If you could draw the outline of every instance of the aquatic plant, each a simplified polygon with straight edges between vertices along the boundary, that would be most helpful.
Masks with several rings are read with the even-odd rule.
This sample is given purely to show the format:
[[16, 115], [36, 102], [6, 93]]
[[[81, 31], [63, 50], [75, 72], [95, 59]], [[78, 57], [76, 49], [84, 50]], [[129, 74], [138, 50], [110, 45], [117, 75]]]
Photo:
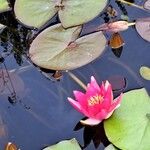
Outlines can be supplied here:
[[87, 86], [86, 92], [85, 94], [79, 91], [74, 91], [75, 99], [77, 100], [73, 100], [73, 99], [69, 97], [68, 100], [74, 107], [77, 110], [85, 115], [85, 116], [89, 118], [85, 120], [81, 120], [80, 122], [87, 125], [96, 125], [98, 124], [105, 119], [109, 118], [111, 116], [115, 109], [119, 107], [121, 102], [122, 97], [122, 93], [120, 96], [113, 100], [113, 97], [112, 88], [109, 82], [107, 81], [100, 86], [98, 84], [93, 76], [91, 77], [91, 81]]
[[57, 24], [55, 25], [50, 27], [45, 30], [36, 37], [32, 43], [30, 48], [29, 51], [29, 55], [32, 61], [37, 65], [44, 68], [55, 70], [69, 70], [73, 69], [78, 68], [89, 63], [97, 58], [102, 54], [105, 49], [107, 43], [106, 39], [104, 35], [101, 31], [87, 35], [78, 38], [81, 31], [81, 26], [65, 29], [60, 25], [62, 24]]
[[[53, 1], [45, 0], [37, 0], [39, 1], [32, 0], [28, 1], [24, 0], [16, 0], [15, 4], [15, 8], [14, 8], [17, 19], [18, 19], [23, 23], [28, 26], [30, 26], [38, 28], [45, 24], [48, 20], [50, 20], [58, 11], [59, 18], [62, 24], [62, 26], [66, 28], [83, 24], [91, 20], [97, 16], [105, 7], [107, 4], [107, 0], [75, 0], [77, 1], [71, 0], [57, 0]], [[90, 14], [89, 12], [90, 10]]]

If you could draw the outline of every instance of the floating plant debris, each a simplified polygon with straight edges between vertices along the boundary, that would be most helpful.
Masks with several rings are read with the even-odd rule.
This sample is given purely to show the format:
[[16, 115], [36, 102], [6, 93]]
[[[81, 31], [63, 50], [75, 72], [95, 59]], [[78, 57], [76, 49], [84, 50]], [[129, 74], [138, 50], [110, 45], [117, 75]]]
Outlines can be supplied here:
[[[111, 142], [117, 147], [121, 149], [136, 150], [136, 149], [143, 150], [148, 150], [150, 147], [150, 141], [149, 143], [150, 135], [150, 131], [149, 120], [146, 116], [150, 111], [150, 98], [145, 89], [143, 88], [144, 89], [133, 90], [128, 92], [124, 94], [121, 106], [114, 113], [108, 120], [105, 120], [104, 125], [105, 131], [109, 141]], [[134, 107], [134, 112], [133, 110]]]
[[6, 145], [5, 150], [21, 150], [19, 149], [18, 149], [16, 145], [10, 142]]
[[149, 42], [150, 42], [150, 17], [146, 18], [144, 18], [138, 19], [136, 21], [136, 29], [140, 36], [145, 40]]
[[119, 33], [113, 33], [111, 37], [109, 42], [109, 46], [113, 49], [117, 49], [121, 47], [125, 44], [123, 39]]
[[38, 35], [35, 39], [31, 45], [29, 52], [30, 57], [33, 62], [34, 63], [39, 66], [45, 68], [55, 70], [69, 70], [77, 68], [85, 65], [89, 63], [94, 60], [102, 54], [105, 49], [106, 45], [106, 39], [104, 35], [101, 31], [91, 34], [78, 38], [79, 34], [81, 30], [81, 27], [77, 27], [65, 29], [60, 25], [62, 24], [58, 24], [48, 28]]
[[140, 74], [144, 79], [149, 80], [150, 80], [150, 68], [146, 66], [142, 66], [140, 69]]
[[[23, 23], [26, 25], [39, 28], [40, 27], [46, 23], [49, 20], [58, 12], [59, 18], [63, 26], [63, 27], [67, 28], [68, 27], [75, 26], [86, 23], [94, 18], [104, 9], [107, 4], [107, 0], [81, 0], [72, 1], [60, 0], [55, 1], [39, 0], [38, 1], [32, 0], [28, 1], [24, 0], [16, 0], [15, 4], [15, 8], [14, 8], [17, 19], [18, 19]], [[89, 12], [89, 10], [93, 10]]]
[[66, 140], [59, 142], [59, 143], [48, 147], [43, 149], [44, 150], [81, 150], [81, 149], [76, 139], [74, 138], [70, 140]]

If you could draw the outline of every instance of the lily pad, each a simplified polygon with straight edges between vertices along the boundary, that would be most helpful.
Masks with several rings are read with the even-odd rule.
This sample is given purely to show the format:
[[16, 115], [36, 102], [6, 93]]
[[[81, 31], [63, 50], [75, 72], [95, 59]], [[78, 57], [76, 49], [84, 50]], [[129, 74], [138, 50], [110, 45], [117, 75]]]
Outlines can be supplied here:
[[140, 74], [144, 79], [149, 80], [150, 80], [150, 68], [145, 66], [142, 66], [140, 69]]
[[66, 140], [62, 141], [55, 145], [53, 145], [43, 149], [44, 150], [81, 150], [81, 149], [76, 139], [72, 138], [74, 139], [68, 140]]
[[[59, 17], [62, 23], [63, 27], [67, 28], [72, 26], [76, 26], [87, 22], [91, 20], [97, 16], [104, 8], [107, 4], [107, 0], [75, 0], [77, 1], [71, 0], [35, 0], [37, 1], [33, 0], [28, 1], [26, 0], [16, 0], [14, 10], [17, 18], [23, 23], [28, 26], [30, 26], [38, 28], [45, 24], [48, 21], [58, 12], [59, 12]], [[90, 14], [89, 12], [90, 10]]]
[[[61, 22], [63, 26], [63, 27], [68, 28], [66, 27], [74, 26], [78, 25], [83, 24], [91, 20], [97, 16], [98, 16], [100, 12], [104, 9], [107, 4], [107, 0], [63, 0], [62, 3], [64, 5], [64, 9], [60, 9], [59, 13], [59, 17]], [[90, 10], [90, 14], [89, 12]]]
[[118, 150], [111, 144], [107, 146], [104, 150]]
[[150, 17], [146, 17], [148, 18], [137, 19], [136, 22], [136, 29], [140, 36], [147, 41], [150, 42]]
[[124, 150], [149, 150], [150, 146], [150, 141], [149, 143], [150, 135], [150, 120], [149, 116], [150, 112], [150, 98], [147, 93], [145, 89], [143, 88], [144, 89], [133, 90], [126, 93], [124, 93], [123, 99], [121, 105], [114, 113], [110, 119], [109, 119], [104, 122], [104, 126], [106, 134], [110, 142], [111, 142], [117, 147]]
[[29, 51], [31, 60], [37, 65], [43, 68], [45, 68], [55, 70], [69, 70], [77, 68], [87, 64], [95, 59], [101, 55], [105, 48], [106, 44], [106, 39], [102, 32], [98, 32], [88, 35], [82, 37], [77, 39], [77, 37], [81, 31], [81, 27], [77, 27], [66, 29], [65, 29], [60, 25], [62, 24], [58, 24], [51, 27], [50, 27], [37, 36], [31, 45], [31, 46]]
[[3, 12], [9, 10], [10, 8], [7, 0], [0, 0], [0, 12]]
[[150, 10], [150, 0], [148, 0], [145, 2], [143, 7], [148, 10]]
[[28, 0], [30, 1], [24, 0], [16, 0], [14, 9], [15, 11], [16, 16], [18, 20], [19, 20], [23, 23], [29, 26], [36, 27], [38, 28], [42, 26], [43, 25], [54, 16], [57, 12], [57, 8], [55, 8], [55, 4], [53, 0]]

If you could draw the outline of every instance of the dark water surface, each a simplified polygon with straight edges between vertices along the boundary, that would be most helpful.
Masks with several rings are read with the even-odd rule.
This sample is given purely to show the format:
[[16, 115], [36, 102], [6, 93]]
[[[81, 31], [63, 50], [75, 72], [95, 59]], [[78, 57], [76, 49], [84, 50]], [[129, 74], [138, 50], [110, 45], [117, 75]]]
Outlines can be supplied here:
[[[1, 55], [6, 57], [4, 62], [8, 70], [12, 72], [10, 74], [17, 96], [17, 102], [12, 105], [10, 98], [8, 102], [8, 96], [10, 96], [10, 92], [6, 86], [2, 86], [2, 80], [1, 78], [0, 95], [0, 150], [3, 150], [6, 143], [10, 141], [16, 143], [21, 150], [39, 150], [46, 146], [57, 143], [58, 141], [75, 137], [82, 146], [84, 142], [83, 137], [83, 129], [76, 131], [72, 131], [80, 119], [84, 117], [79, 113], [68, 103], [67, 98], [68, 96], [73, 97], [72, 91], [76, 89], [83, 91], [83, 89], [70, 78], [67, 73], [63, 73], [63, 78], [59, 81], [49, 80], [34, 66], [26, 59], [25, 54], [21, 59], [21, 55], [27, 53], [31, 37], [31, 29], [28, 29], [19, 24], [12, 16], [11, 12], [0, 13], [0, 23], [6, 24], [9, 28], [4, 29], [0, 35], [1, 36], [0, 49]], [[140, 66], [145, 65], [150, 67], [150, 44], [142, 39], [138, 34], [135, 29], [131, 27], [126, 31], [122, 32], [121, 34], [126, 44], [123, 49], [121, 57], [117, 58], [108, 46], [102, 57], [87, 65], [73, 71], [73, 73], [81, 79], [84, 83], [88, 83], [92, 74], [100, 84], [102, 80], [112, 79], [115, 75], [126, 79], [126, 85], [123, 92], [136, 88], [145, 87], [149, 93], [150, 91], [150, 82], [142, 79], [139, 73]], [[150, 16], [150, 13], [132, 7], [126, 6], [130, 20]], [[104, 21], [99, 17], [96, 18], [84, 26], [82, 34], [86, 34]], [[92, 142], [86, 149], [91, 150], [95, 149]], [[102, 143], [98, 148], [98, 150], [103, 150], [104, 148]], [[5, 66], [1, 62], [0, 69], [5, 69]], [[119, 11], [119, 9], [115, 3], [111, 4]], [[53, 18], [52, 24], [57, 22], [56, 18]], [[6, 53], [12, 52], [10, 55], [6, 56]], [[14, 89], [10, 86], [11, 93]], [[142, 4], [139, 0], [138, 4]], [[120, 94], [116, 92], [115, 95]]]

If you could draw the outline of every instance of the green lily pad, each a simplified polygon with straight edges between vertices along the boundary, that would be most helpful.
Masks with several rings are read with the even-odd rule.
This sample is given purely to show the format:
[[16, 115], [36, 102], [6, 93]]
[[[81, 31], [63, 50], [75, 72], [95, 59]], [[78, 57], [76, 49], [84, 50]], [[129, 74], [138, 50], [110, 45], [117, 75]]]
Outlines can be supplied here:
[[7, 0], [0, 0], [0, 12], [3, 12], [9, 10], [10, 8]]
[[150, 80], [150, 68], [145, 66], [142, 66], [140, 69], [140, 74], [144, 79], [149, 80]]
[[136, 90], [133, 90], [126, 93], [124, 93], [123, 98], [121, 105], [114, 113], [109, 119], [104, 122], [104, 126], [106, 134], [110, 142], [111, 142], [117, 147], [123, 150], [149, 150], [150, 148], [150, 141], [149, 143], [150, 135], [150, 120], [149, 116], [150, 112], [150, 98], [147, 93], [145, 89], [140, 89]]
[[16, 0], [14, 8], [17, 19], [28, 26], [36, 27], [38, 28], [42, 26], [43, 25], [54, 16], [57, 12], [58, 11], [53, 0], [21, 0]]
[[104, 150], [118, 150], [111, 144], [107, 146]]
[[[55, 70], [69, 70], [77, 68], [87, 64], [95, 59], [101, 55], [105, 48], [106, 44], [106, 39], [102, 32], [98, 32], [91, 34], [87, 35], [77, 39], [77, 37], [81, 30], [81, 26], [77, 27], [65, 29], [60, 25], [62, 24], [58, 24], [48, 28], [37, 36], [31, 45], [31, 46], [29, 51], [31, 60], [37, 65], [44, 68]], [[71, 43], [72, 41], [72, 44], [68, 44]]]
[[76, 139], [72, 138], [74, 139], [68, 140], [66, 140], [62, 141], [55, 145], [53, 145], [43, 149], [44, 150], [81, 150], [81, 149]]
[[62, 3], [64, 5], [64, 9], [60, 9], [59, 13], [59, 17], [63, 27], [68, 28], [66, 27], [74, 26], [78, 25], [83, 24], [91, 20], [97, 16], [104, 9], [107, 4], [107, 0], [63, 0]]
[[[87, 22], [91, 20], [97, 16], [104, 8], [107, 4], [107, 0], [66, 0], [68, 1], [64, 0], [32, 0], [29, 1], [25, 0], [16, 0], [14, 9], [16, 17], [16, 18], [26, 25], [38, 28], [45, 24], [48, 21], [58, 12], [59, 12], [59, 17], [62, 23], [63, 27], [67, 28], [72, 26], [76, 26]], [[90, 10], [90, 14], [89, 12]]]

